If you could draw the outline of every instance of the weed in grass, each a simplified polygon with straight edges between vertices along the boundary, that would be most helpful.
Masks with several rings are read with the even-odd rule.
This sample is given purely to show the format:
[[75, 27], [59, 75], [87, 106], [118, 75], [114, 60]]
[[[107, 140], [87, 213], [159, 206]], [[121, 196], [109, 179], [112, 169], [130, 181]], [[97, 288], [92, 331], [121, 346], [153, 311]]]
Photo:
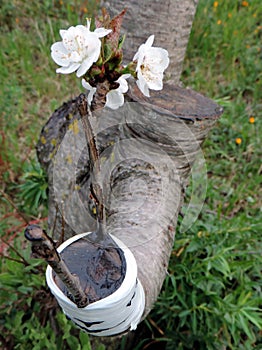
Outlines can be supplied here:
[[34, 161], [27, 165], [28, 168], [24, 170], [24, 174], [22, 177], [21, 184], [17, 185], [18, 193], [18, 198], [20, 199], [20, 203], [19, 207], [24, 210], [26, 210], [32, 214], [30, 215], [39, 215], [41, 212], [41, 206], [43, 209], [47, 207], [48, 192], [48, 188], [47, 177], [44, 170], [43, 170], [38, 162]]

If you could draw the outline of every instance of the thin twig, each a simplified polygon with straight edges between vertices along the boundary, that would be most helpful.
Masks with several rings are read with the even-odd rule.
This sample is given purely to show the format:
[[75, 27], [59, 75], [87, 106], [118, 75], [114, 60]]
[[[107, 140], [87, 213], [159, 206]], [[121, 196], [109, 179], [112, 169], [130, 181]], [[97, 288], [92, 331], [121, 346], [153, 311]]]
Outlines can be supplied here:
[[40, 258], [44, 259], [52, 268], [65, 285], [67, 289], [72, 295], [75, 303], [77, 307], [82, 308], [88, 305], [88, 299], [86, 295], [82, 289], [78, 277], [72, 274], [71, 274], [69, 270], [57, 251], [54, 242], [39, 225], [31, 225], [26, 228], [25, 232], [25, 236], [32, 244], [32, 251], [33, 257]]
[[[30, 266], [30, 263], [24, 258], [20, 252], [7, 241], [2, 237], [0, 237], [1, 241], [8, 246], [8, 248], [14, 251], [17, 255], [18, 256], [22, 259], [21, 260], [20, 262], [24, 264], [26, 266]], [[5, 257], [4, 254], [3, 257]]]
[[89, 118], [93, 116], [89, 107], [86, 95], [82, 93], [78, 98], [78, 107], [83, 125], [88, 147], [90, 159], [91, 167], [92, 168], [96, 167], [96, 172], [100, 171], [99, 153], [98, 152], [96, 144], [95, 137], [91, 123]]
[[65, 227], [64, 210], [64, 201], [61, 201], [61, 231], [58, 243], [57, 242], [57, 246], [59, 246], [64, 242], [65, 234]]
[[1, 190], [0, 191], [0, 192], [2, 195], [9, 203], [16, 211], [19, 215], [24, 221], [27, 224], [29, 224], [29, 220], [25, 217], [23, 213], [20, 212], [16, 205], [12, 200], [6, 193]]
[[92, 175], [92, 182], [90, 186], [90, 190], [93, 197], [96, 203], [97, 215], [98, 225], [98, 229], [97, 233], [98, 235], [98, 239], [102, 241], [103, 238], [105, 238], [106, 224], [106, 220], [104, 204], [104, 200], [101, 179], [101, 168], [99, 154], [97, 147], [93, 130], [90, 119], [92, 118], [92, 114], [88, 103], [86, 95], [81, 94], [78, 99], [78, 107], [82, 122], [86, 138], [89, 154], [90, 163], [90, 167]]
[[22, 265], [26, 266], [31, 266], [26, 264], [26, 265], [25, 264], [25, 262], [24, 261], [13, 258], [7, 255], [2, 255], [1, 253], [2, 258], [5, 259], [19, 263], [24, 264]]

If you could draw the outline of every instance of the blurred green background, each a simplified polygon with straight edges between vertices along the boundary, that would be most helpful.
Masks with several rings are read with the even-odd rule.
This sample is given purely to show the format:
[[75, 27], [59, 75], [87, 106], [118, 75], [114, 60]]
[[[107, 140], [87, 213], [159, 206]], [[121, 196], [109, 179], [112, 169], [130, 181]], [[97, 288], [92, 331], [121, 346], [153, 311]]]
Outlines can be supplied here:
[[[261, 164], [262, 54], [261, 48], [262, 26], [262, 11], [261, 0], [244, 1], [230, 0], [218, 1], [200, 0], [189, 43], [182, 78], [183, 84], [213, 99], [224, 107], [224, 113], [204, 144], [203, 151], [206, 159], [208, 175], [208, 186], [205, 204], [197, 222], [185, 233], [177, 232], [176, 240], [165, 283], [157, 304], [144, 323], [143, 335], [135, 349], [233, 349], [262, 349], [262, 291], [261, 186], [262, 168]], [[1, 148], [0, 159], [1, 200], [0, 245], [0, 348], [4, 350], [15, 349], [35, 350], [50, 349], [90, 349], [88, 335], [77, 330], [57, 308], [45, 285], [44, 275], [45, 265], [36, 260], [30, 260], [30, 250], [23, 237], [24, 217], [33, 222], [46, 224], [47, 208], [47, 192], [46, 177], [36, 160], [35, 147], [41, 128], [55, 109], [65, 101], [79, 94], [81, 87], [74, 75], [55, 75], [56, 66], [50, 56], [50, 45], [59, 39], [59, 29], [82, 23], [99, 7], [97, 1], [51, 1], [26, 2], [19, 0], [0, 0], [0, 36], [1, 40], [0, 61]], [[102, 344], [98, 349], [106, 348]]]

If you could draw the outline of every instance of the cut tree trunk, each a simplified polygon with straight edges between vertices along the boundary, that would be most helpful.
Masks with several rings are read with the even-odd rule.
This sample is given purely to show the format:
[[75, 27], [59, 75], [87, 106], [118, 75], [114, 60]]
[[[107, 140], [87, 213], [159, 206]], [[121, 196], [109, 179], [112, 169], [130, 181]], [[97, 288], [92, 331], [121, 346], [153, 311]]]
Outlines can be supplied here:
[[[108, 230], [130, 247], [137, 261], [139, 278], [144, 288], [146, 296], [146, 305], [144, 317], [148, 314], [157, 298], [166, 275], [170, 255], [172, 250], [178, 214], [181, 208], [185, 186], [189, 179], [192, 166], [200, 150], [201, 145], [210, 130], [222, 112], [222, 108], [207, 98], [189, 89], [183, 89], [168, 82], [162, 91], [152, 93], [150, 98], [145, 98], [134, 84], [129, 90], [128, 100], [122, 108], [116, 111], [104, 109], [99, 117], [100, 125], [96, 133], [103, 166], [102, 170], [106, 200]], [[56, 110], [43, 129], [37, 148], [39, 160], [48, 173], [50, 195], [49, 200], [49, 222], [50, 228], [54, 227], [55, 238], [59, 239], [63, 227], [66, 239], [74, 234], [94, 230], [95, 222], [88, 209], [89, 185], [89, 171], [88, 152], [84, 146], [85, 140], [79, 121], [80, 117], [77, 111], [76, 100], [72, 100]], [[65, 218], [65, 224], [61, 222], [62, 212]]]

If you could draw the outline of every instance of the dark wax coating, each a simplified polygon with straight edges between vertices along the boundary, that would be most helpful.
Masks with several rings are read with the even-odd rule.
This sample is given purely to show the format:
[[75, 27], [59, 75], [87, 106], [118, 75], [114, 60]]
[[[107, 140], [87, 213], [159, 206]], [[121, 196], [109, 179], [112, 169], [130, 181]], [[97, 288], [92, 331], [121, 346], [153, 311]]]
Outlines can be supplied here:
[[[123, 251], [117, 247], [113, 240], [108, 236], [106, 244], [102, 246], [91, 241], [93, 233], [74, 242], [63, 250], [60, 254], [62, 259], [68, 267], [70, 272], [78, 276], [81, 286], [88, 298], [88, 303], [92, 303], [108, 296], [115, 292], [121, 285], [125, 276], [126, 270], [126, 263]], [[65, 295], [71, 299], [71, 295], [67, 290], [65, 286], [58, 277], [54, 274], [56, 283]]]

